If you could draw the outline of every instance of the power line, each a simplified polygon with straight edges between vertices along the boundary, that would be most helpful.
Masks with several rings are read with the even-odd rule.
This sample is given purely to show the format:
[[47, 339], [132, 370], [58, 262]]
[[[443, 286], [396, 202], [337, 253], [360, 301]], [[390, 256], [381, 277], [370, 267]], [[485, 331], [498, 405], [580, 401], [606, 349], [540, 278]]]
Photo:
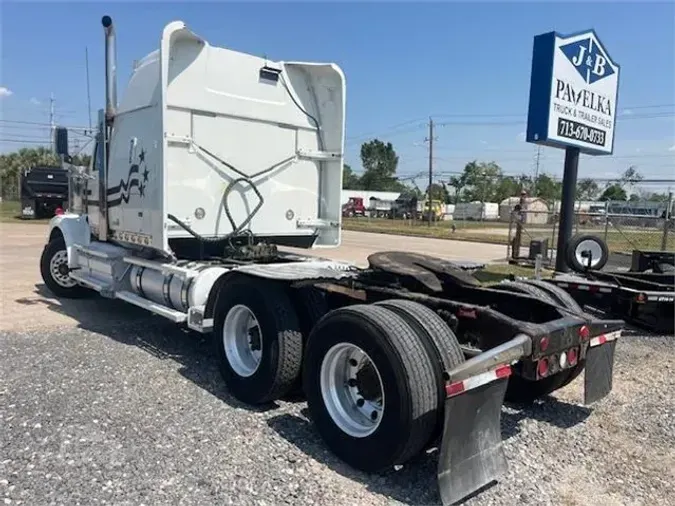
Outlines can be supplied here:
[[[21, 124], [41, 126], [52, 127], [51, 123], [47, 122], [24, 121], [20, 120], [16, 120], [0, 119], [0, 123], [17, 124]], [[88, 126], [67, 126], [68, 129], [85, 130], [89, 130]]]
[[[497, 119], [501, 118], [518, 117], [523, 118], [520, 120], [498, 121], [453, 121], [437, 122], [435, 126], [504, 126], [525, 125], [527, 121], [526, 115], [522, 114], [514, 115], [459, 114], [454, 116], [448, 115], [433, 115], [440, 117], [455, 117], [460, 118], [464, 117], [483, 118], [493, 118]], [[347, 143], [351, 144], [358, 141], [377, 136], [394, 136], [419, 130], [426, 127], [426, 123], [420, 123], [420, 119], [414, 119], [391, 127], [378, 133], [374, 132], [347, 137]], [[675, 112], [669, 112], [662, 111], [640, 114], [624, 113], [617, 116], [617, 121], [670, 118], [675, 116]], [[675, 104], [665, 104], [661, 105], [625, 107], [625, 110], [641, 110], [649, 108], [668, 107], [675, 107]], [[408, 125], [406, 124], [418, 123], [416, 126], [396, 131], [397, 126]]]
[[[433, 114], [437, 117], [483, 117], [494, 118], [517, 117], [523, 117], [523, 113], [513, 114], [463, 114]], [[675, 107], [675, 104], [671, 103], [672, 104], [658, 104], [650, 105], [632, 106], [628, 106], [621, 108], [625, 111], [640, 110], [664, 108], [671, 108]], [[627, 116], [631, 113], [623, 113]]]

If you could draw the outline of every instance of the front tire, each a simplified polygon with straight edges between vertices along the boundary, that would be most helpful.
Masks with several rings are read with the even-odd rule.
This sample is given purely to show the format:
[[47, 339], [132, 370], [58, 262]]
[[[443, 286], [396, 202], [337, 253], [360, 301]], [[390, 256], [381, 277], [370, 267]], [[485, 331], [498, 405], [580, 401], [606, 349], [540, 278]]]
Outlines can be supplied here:
[[300, 373], [303, 349], [302, 335], [297, 315], [287, 294], [282, 288], [270, 281], [235, 274], [231, 280], [226, 281], [222, 287], [215, 305], [213, 339], [220, 372], [231, 394], [242, 402], [253, 405], [262, 404], [276, 400], [287, 394]]
[[407, 461], [423, 449], [431, 437], [437, 421], [438, 403], [433, 366], [419, 338], [400, 316], [382, 307], [367, 305], [354, 305], [332, 311], [320, 321], [311, 333], [306, 350], [303, 376], [309, 411], [318, 431], [331, 451], [352, 467], [367, 472], [376, 472]]
[[66, 246], [63, 237], [57, 237], [49, 242], [44, 248], [40, 260], [40, 268], [42, 279], [49, 290], [58, 297], [76, 299], [90, 296], [92, 291], [78, 284], [75, 280], [70, 277], [68, 263], [68, 256]]

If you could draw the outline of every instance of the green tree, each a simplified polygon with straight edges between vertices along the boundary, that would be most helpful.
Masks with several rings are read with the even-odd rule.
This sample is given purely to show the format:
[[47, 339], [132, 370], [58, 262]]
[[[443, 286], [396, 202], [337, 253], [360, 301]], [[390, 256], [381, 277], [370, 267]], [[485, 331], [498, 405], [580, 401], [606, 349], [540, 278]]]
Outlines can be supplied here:
[[464, 199], [468, 201], [474, 201], [491, 202], [495, 200], [497, 189], [502, 178], [502, 169], [494, 162], [485, 163], [474, 160], [465, 166], [462, 176], [464, 184]]
[[445, 203], [449, 203], [450, 197], [447, 189], [444, 184], [434, 183], [428, 187], [424, 195], [431, 195], [431, 200], [440, 200]]
[[357, 190], [361, 189], [361, 184], [359, 176], [352, 171], [351, 166], [345, 163], [343, 166], [343, 189], [350, 190]]
[[373, 191], [402, 191], [404, 185], [395, 177], [399, 159], [391, 143], [387, 142], [386, 144], [378, 139], [373, 140], [362, 144], [360, 154], [364, 172], [360, 179], [362, 189]]
[[511, 176], [504, 176], [500, 180], [495, 192], [495, 201], [498, 203], [510, 197], [517, 196], [519, 195], [522, 187], [522, 182], [518, 178]]
[[631, 166], [623, 172], [620, 179], [620, 183], [622, 187], [631, 186], [638, 183], [644, 179], [642, 175], [638, 171], [636, 166]]
[[562, 193], [562, 182], [557, 181], [547, 174], [540, 174], [537, 178], [532, 195], [533, 196], [538, 197], [546, 201], [550, 202], [561, 199]]
[[599, 199], [601, 201], [627, 201], [627, 194], [626, 192], [619, 183], [615, 183], [606, 187]]
[[666, 193], [651, 193], [646, 199], [652, 202], [668, 202], [669, 200], [669, 195]]
[[593, 200], [597, 197], [600, 192], [599, 186], [594, 180], [589, 178], [585, 178], [578, 181], [577, 186], [577, 198], [580, 200]]
[[[22, 170], [28, 168], [36, 166], [60, 166], [61, 164], [59, 157], [46, 147], [41, 146], [34, 148], [22, 148], [16, 151], [0, 155], [0, 185], [3, 197], [19, 197], [18, 186], [19, 176]], [[76, 155], [71, 162], [75, 165], [89, 165], [91, 157], [88, 155]]]
[[448, 185], [454, 189], [454, 197], [452, 200], [455, 205], [460, 202], [462, 192], [466, 185], [466, 179], [464, 174], [463, 174], [459, 176], [454, 176], [450, 177]]

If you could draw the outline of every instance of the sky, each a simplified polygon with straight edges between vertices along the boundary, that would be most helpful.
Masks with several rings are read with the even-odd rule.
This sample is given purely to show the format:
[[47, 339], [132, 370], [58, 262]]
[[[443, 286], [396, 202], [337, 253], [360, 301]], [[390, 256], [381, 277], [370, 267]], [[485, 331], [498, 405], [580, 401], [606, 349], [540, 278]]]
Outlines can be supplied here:
[[[360, 171], [359, 144], [372, 138], [392, 142], [400, 158], [398, 173], [403, 177], [428, 171], [428, 117], [437, 124], [434, 135], [434, 170], [437, 180], [446, 180], [472, 160], [497, 162], [507, 174], [534, 173], [537, 147], [524, 141], [528, 102], [533, 36], [554, 30], [563, 34], [594, 28], [613, 59], [621, 66], [618, 115], [614, 156], [581, 158], [578, 177], [612, 178], [633, 164], [646, 178], [675, 178], [675, 2], [491, 2], [294, 2], [70, 2], [4, 1], [0, 6], [1, 45], [0, 82], [0, 153], [38, 144], [49, 137], [50, 97], [59, 125], [89, 126], [85, 49], [88, 53], [93, 119], [104, 101], [102, 14], [112, 15], [117, 30], [118, 84], [122, 93], [134, 61], [157, 48], [163, 26], [173, 20], [182, 20], [208, 43], [277, 60], [331, 61], [341, 65], [347, 80], [347, 122], [346, 161]], [[540, 172], [561, 176], [563, 150], [543, 147], [539, 154]], [[423, 187], [425, 176], [415, 181]]]

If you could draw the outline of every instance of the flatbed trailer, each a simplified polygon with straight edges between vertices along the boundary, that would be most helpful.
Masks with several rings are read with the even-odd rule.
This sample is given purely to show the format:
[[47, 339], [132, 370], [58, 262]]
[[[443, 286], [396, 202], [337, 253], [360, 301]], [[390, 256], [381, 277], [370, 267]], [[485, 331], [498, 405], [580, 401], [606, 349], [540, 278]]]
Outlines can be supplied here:
[[576, 274], [557, 275], [547, 281], [567, 291], [581, 306], [588, 306], [623, 319], [627, 322], [654, 332], [669, 334], [675, 333], [674, 329], [675, 313], [675, 274], [668, 273], [614, 272], [592, 271], [584, 275]]
[[[212, 46], [176, 20], [164, 28], [159, 49], [137, 62], [124, 100], [116, 105], [113, 21], [105, 15], [106, 109], [100, 115], [92, 165], [85, 170], [70, 167], [66, 129], [56, 128], [55, 143], [73, 182], [68, 213], [53, 217], [39, 265], [44, 282], [58, 297], [100, 296], [122, 300], [212, 338], [214, 355], [229, 393], [246, 404], [264, 404], [298, 391], [305, 395], [311, 416], [326, 445], [349, 465], [369, 473], [401, 465], [430, 446], [439, 446], [438, 481], [443, 504], [453, 504], [498, 478], [506, 469], [507, 457], [501, 442], [500, 417], [503, 401], [530, 402], [563, 387], [585, 371], [585, 403], [595, 402], [611, 392], [614, 350], [623, 328], [622, 320], [602, 320], [585, 313], [558, 287], [533, 281], [481, 286], [462, 266], [425, 255], [402, 252], [382, 252], [369, 256], [369, 268], [282, 251], [282, 247], [339, 247], [344, 136], [345, 89], [343, 72], [333, 64], [274, 62]], [[252, 149], [252, 139], [265, 139], [265, 149]]]
[[634, 325], [651, 331], [668, 334], [674, 334], [675, 318], [675, 253], [666, 251], [632, 250], [629, 269], [604, 269], [608, 255], [608, 250], [601, 238], [593, 236], [584, 236], [572, 240], [568, 248], [568, 261], [575, 274], [557, 273], [548, 282], [564, 290], [582, 307], [589, 307], [620, 318]]

